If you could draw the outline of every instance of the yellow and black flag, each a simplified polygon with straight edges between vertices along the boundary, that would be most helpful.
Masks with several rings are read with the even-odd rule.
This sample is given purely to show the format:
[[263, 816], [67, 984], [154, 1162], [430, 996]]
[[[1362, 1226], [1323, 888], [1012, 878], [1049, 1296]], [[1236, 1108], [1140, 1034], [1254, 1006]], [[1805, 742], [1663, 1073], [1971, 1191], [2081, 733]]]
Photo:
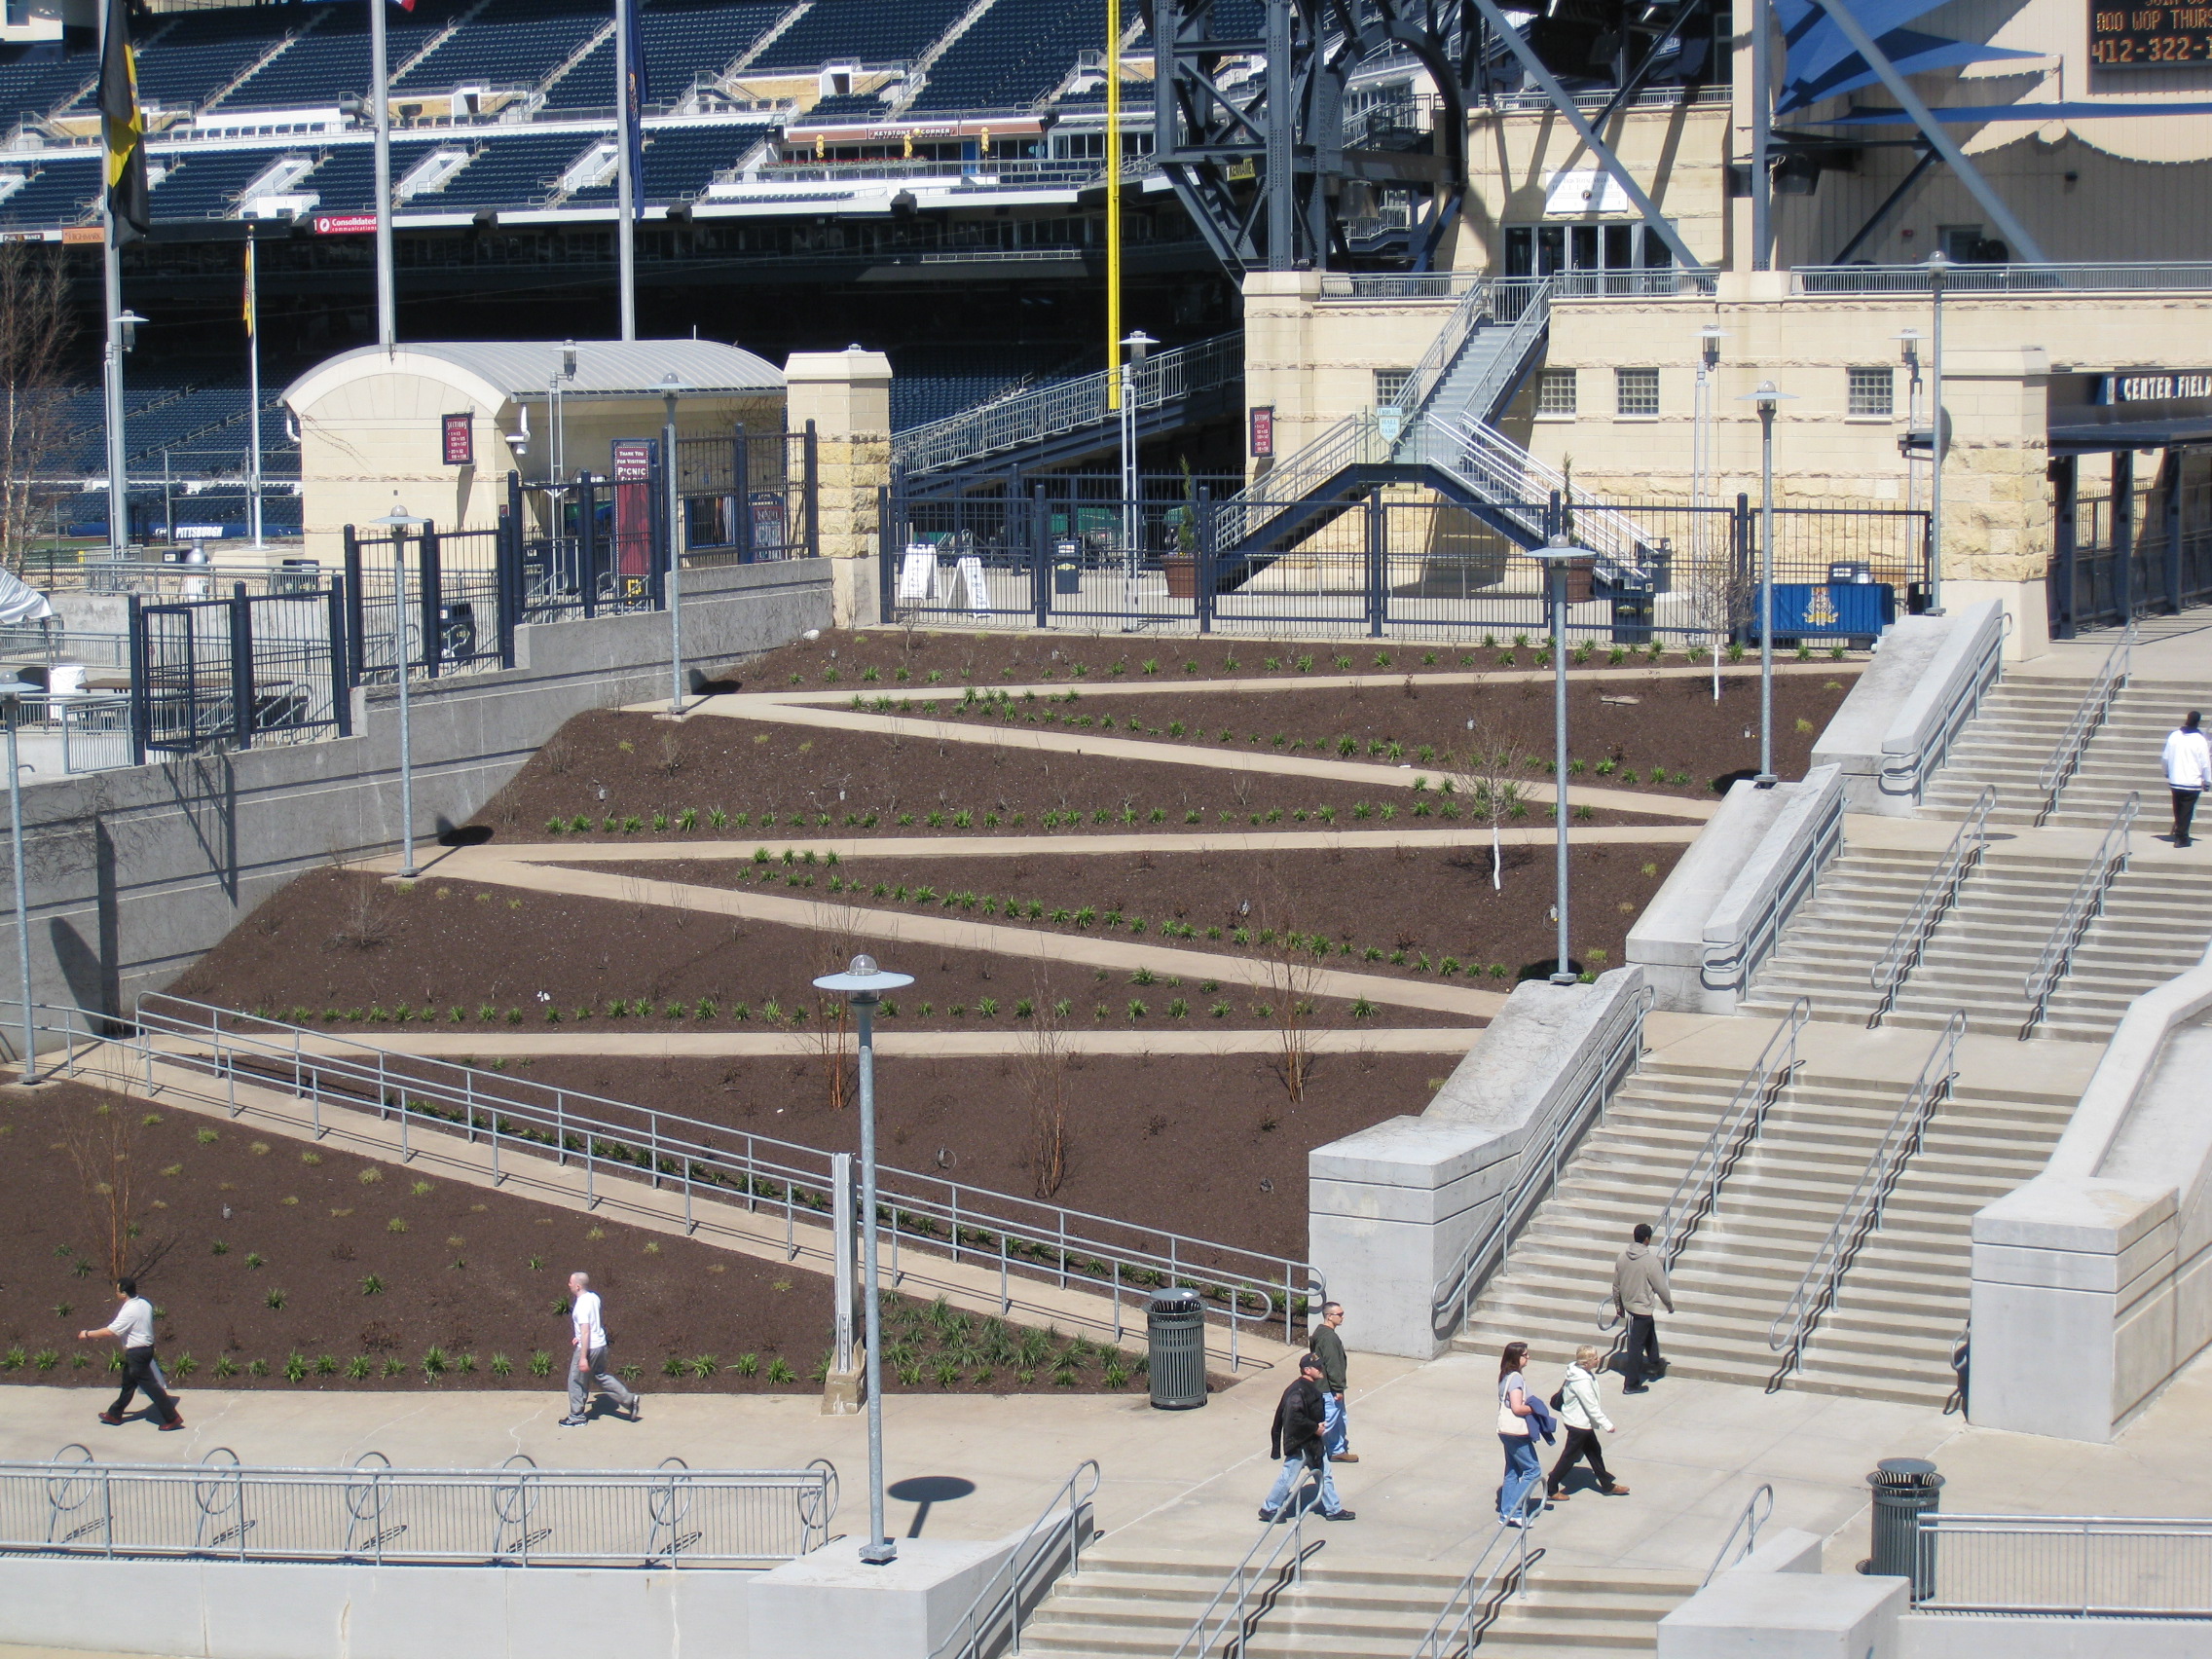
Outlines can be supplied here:
[[129, 40], [128, 0], [106, 0], [98, 102], [102, 121], [106, 200], [117, 246], [138, 239], [150, 233], [150, 209], [143, 118], [138, 101], [134, 55]]

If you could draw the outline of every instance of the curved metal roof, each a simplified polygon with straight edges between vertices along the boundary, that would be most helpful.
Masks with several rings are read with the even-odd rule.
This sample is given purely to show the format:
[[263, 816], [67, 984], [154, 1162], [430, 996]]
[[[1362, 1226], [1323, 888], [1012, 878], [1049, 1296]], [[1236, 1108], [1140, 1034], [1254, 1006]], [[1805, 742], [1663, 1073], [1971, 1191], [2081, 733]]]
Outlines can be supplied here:
[[[564, 351], [574, 351], [575, 375], [560, 382], [563, 397], [648, 396], [660, 393], [666, 377], [673, 374], [684, 394], [782, 392], [785, 375], [766, 359], [735, 346], [704, 339], [636, 341], [401, 343], [389, 360], [392, 367], [405, 370], [409, 359], [428, 359], [449, 364], [512, 398], [542, 397], [562, 367]], [[338, 354], [301, 376], [284, 391], [287, 403], [311, 384], [349, 379], [385, 359], [384, 348], [369, 346]]]

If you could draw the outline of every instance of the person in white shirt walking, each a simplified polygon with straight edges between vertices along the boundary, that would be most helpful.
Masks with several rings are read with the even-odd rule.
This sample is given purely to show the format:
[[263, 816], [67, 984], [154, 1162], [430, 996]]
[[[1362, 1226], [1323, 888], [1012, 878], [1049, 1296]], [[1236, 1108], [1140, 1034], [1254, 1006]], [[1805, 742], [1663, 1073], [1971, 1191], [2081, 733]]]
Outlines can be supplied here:
[[114, 1286], [122, 1304], [108, 1325], [95, 1330], [80, 1330], [79, 1341], [113, 1339], [123, 1353], [123, 1381], [120, 1392], [109, 1409], [99, 1414], [99, 1420], [110, 1425], [120, 1424], [136, 1392], [143, 1390], [163, 1431], [181, 1430], [185, 1425], [173, 1399], [163, 1385], [155, 1361], [154, 1310], [147, 1300], [138, 1296], [135, 1280], [123, 1276]]
[[571, 1274], [573, 1353], [568, 1381], [569, 1415], [560, 1420], [562, 1426], [580, 1426], [589, 1420], [587, 1410], [590, 1390], [594, 1385], [612, 1398], [631, 1421], [638, 1421], [642, 1415], [641, 1399], [614, 1375], [608, 1365], [608, 1336], [604, 1323], [601, 1297], [590, 1289], [589, 1274], [580, 1272]]
[[2174, 846], [2186, 848], [2192, 844], [2191, 829], [2194, 811], [2201, 792], [2212, 785], [2212, 744], [2200, 727], [2200, 711], [2189, 711], [2181, 726], [2169, 734], [2163, 746], [2162, 762], [2172, 798]]
[[1567, 1501], [1568, 1495], [1563, 1489], [1570, 1469], [1578, 1458], [1586, 1458], [1603, 1493], [1614, 1496], [1629, 1495], [1629, 1488], [1616, 1482], [1604, 1462], [1599, 1434], [1617, 1432], [1600, 1405], [1598, 1374], [1603, 1353], [1596, 1346], [1579, 1346], [1574, 1364], [1568, 1368], [1558, 1395], [1558, 1415], [1566, 1432], [1564, 1448], [1546, 1479], [1547, 1501]]

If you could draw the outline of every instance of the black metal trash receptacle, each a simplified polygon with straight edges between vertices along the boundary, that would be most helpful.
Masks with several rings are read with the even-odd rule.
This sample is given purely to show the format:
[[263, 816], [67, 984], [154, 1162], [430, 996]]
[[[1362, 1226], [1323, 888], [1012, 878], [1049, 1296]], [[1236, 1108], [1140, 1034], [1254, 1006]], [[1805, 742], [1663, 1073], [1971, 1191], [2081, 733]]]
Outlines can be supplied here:
[[1935, 1567], [1933, 1551], [1921, 1551], [1917, 1525], [1920, 1515], [1937, 1512], [1943, 1479], [1931, 1461], [1915, 1458], [1883, 1459], [1866, 1479], [1872, 1491], [1872, 1534], [1869, 1572], [1876, 1575], [1905, 1576], [1912, 1580], [1913, 1601], [1920, 1601], [1934, 1594]]
[[1175, 1410], [1202, 1407], [1207, 1399], [1202, 1300], [1196, 1290], [1173, 1289], [1152, 1299], [1148, 1305], [1148, 1356], [1151, 1404], [1154, 1408]]
[[1653, 595], [1649, 589], [1624, 587], [1616, 590], [1611, 601], [1611, 643], [1618, 645], [1647, 645], [1652, 640], [1655, 608]]

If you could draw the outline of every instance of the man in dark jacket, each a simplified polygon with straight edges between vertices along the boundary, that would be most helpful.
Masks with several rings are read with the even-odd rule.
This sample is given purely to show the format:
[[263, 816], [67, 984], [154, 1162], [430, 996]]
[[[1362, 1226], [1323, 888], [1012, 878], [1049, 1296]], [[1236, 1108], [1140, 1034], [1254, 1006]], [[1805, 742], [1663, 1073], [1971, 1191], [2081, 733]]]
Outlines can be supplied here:
[[1615, 1309], [1628, 1320], [1628, 1333], [1621, 1364], [1626, 1377], [1623, 1393], [1643, 1393], [1650, 1379], [1664, 1374], [1665, 1364], [1660, 1352], [1656, 1324], [1657, 1309], [1662, 1306], [1670, 1316], [1676, 1312], [1664, 1263], [1651, 1246], [1653, 1229], [1646, 1223], [1635, 1227], [1632, 1245], [1616, 1260], [1612, 1290]]
[[1281, 1459], [1281, 1471], [1259, 1510], [1259, 1519], [1271, 1522], [1282, 1519], [1292, 1508], [1292, 1493], [1307, 1471], [1319, 1474], [1318, 1509], [1330, 1521], [1350, 1521], [1355, 1513], [1342, 1506], [1323, 1450], [1323, 1429], [1326, 1418], [1322, 1363], [1309, 1351], [1299, 1358], [1300, 1376], [1283, 1391], [1271, 1429], [1271, 1456]]
[[1323, 1304], [1320, 1322], [1311, 1332], [1311, 1351], [1321, 1360], [1324, 1375], [1322, 1383], [1328, 1415], [1324, 1428], [1324, 1453], [1331, 1462], [1357, 1463], [1360, 1456], [1348, 1449], [1346, 1398], [1348, 1376], [1347, 1356], [1338, 1331], [1345, 1319], [1343, 1304], [1332, 1301]]

